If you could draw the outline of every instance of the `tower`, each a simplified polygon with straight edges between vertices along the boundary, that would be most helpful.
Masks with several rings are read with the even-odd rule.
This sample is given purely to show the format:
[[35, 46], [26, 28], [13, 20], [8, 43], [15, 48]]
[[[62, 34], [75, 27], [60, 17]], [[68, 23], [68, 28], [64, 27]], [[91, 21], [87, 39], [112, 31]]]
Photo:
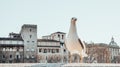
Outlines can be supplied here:
[[29, 62], [27, 63], [32, 62], [36, 62], [37, 50], [37, 25], [25, 24], [22, 26], [21, 32], [20, 33], [24, 42], [24, 62]]

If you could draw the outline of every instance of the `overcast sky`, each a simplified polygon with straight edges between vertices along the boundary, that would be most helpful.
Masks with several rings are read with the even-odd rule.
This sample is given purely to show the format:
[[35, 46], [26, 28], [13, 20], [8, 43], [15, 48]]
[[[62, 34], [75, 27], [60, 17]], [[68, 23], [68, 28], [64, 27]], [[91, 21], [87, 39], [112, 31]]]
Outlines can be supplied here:
[[71, 17], [77, 17], [77, 29], [79, 37], [83, 40], [87, 42], [103, 43], [109, 43], [111, 39], [112, 35], [114, 37], [116, 42], [119, 44], [120, 44], [120, 4], [120, 0], [0, 0], [0, 37], [7, 37], [10, 32], [14, 32], [19, 33], [22, 25], [25, 24], [37, 24], [38, 28], [38, 38], [40, 38], [45, 35], [48, 35], [54, 32], [61, 31], [67, 33], [69, 29]]

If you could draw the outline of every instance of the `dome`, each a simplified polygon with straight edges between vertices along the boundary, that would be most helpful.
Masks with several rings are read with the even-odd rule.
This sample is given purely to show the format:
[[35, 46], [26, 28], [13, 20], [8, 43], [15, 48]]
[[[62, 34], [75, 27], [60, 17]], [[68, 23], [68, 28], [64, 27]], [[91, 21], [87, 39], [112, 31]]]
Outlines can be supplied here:
[[118, 47], [117, 43], [115, 42], [113, 36], [111, 39], [111, 43], [110, 41], [109, 46], [114, 47]]

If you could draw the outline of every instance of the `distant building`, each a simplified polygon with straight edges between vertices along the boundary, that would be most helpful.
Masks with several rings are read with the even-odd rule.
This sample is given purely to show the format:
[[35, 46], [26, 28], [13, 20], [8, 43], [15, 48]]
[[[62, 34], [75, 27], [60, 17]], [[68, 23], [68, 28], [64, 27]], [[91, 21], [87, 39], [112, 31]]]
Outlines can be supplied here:
[[42, 62], [55, 63], [67, 63], [68, 61], [68, 53], [67, 49], [66, 49], [64, 44], [65, 38], [65, 33], [61, 32], [56, 32], [54, 33], [50, 34], [52, 35], [43, 36], [42, 39], [38, 39], [38, 56], [40, 60], [38, 60], [38, 62]]
[[114, 38], [112, 36], [111, 41], [109, 44], [109, 50], [111, 54], [110, 59], [111, 63], [115, 63], [116, 62], [115, 59], [119, 54], [120, 52], [120, 48], [114, 40]]
[[37, 60], [37, 25], [24, 24], [21, 29], [20, 33], [22, 38], [24, 42], [24, 62], [37, 62], [36, 58]]
[[4, 38], [0, 38], [0, 63], [23, 63], [24, 61], [24, 42], [22, 38], [21, 39], [20, 34], [12, 33], [10, 33], [9, 37], [5, 38], [4, 36]]
[[88, 57], [86, 62], [89, 63], [95, 63], [93, 62], [100, 63], [110, 63], [110, 59], [109, 58], [110, 54], [109, 49], [107, 44], [101, 43], [94, 43], [90, 44], [87, 44], [87, 51]]
[[38, 39], [38, 44], [37, 48], [38, 46], [38, 51], [37, 56], [38, 54], [38, 60], [37, 58], [38, 62], [43, 63], [60, 63], [61, 61], [61, 53], [60, 42], [55, 40], [43, 39]]
[[87, 53], [88, 55], [87, 62], [93, 63], [91, 62], [97, 61], [97, 63], [119, 63], [119, 59], [118, 61], [120, 54], [119, 56], [120, 52], [120, 48], [114, 40], [114, 39], [112, 36], [110, 43], [108, 44], [100, 43], [96, 43], [86, 44], [87, 48]]
[[[9, 33], [9, 37], [0, 37], [0, 63], [37, 63], [35, 62], [42, 63], [66, 63], [68, 62], [70, 57], [69, 54], [69, 53], [65, 46], [65, 41], [66, 33], [62, 32], [56, 32], [46, 36], [42, 36], [42, 38], [41, 39], [37, 39], [37, 25], [28, 24], [24, 24], [21, 28], [21, 29], [20, 33]], [[86, 42], [86, 46], [88, 57], [84, 58], [84, 61], [88, 63], [120, 63], [120, 48], [114, 40], [113, 36], [109, 44], [99, 43], [95, 43], [87, 44]], [[76, 63], [77, 62], [78, 62], [80, 58], [76, 55], [73, 57]]]

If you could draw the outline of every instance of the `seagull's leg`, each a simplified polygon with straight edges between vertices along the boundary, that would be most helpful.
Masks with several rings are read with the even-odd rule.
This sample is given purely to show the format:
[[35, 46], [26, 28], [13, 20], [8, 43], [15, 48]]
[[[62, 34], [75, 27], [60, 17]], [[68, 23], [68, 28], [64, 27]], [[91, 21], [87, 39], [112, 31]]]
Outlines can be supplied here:
[[82, 55], [80, 55], [80, 63], [82, 63], [83, 59]]
[[79, 57], [79, 63], [83, 63], [82, 62], [83, 59], [81, 54], [79, 54], [80, 59]]

